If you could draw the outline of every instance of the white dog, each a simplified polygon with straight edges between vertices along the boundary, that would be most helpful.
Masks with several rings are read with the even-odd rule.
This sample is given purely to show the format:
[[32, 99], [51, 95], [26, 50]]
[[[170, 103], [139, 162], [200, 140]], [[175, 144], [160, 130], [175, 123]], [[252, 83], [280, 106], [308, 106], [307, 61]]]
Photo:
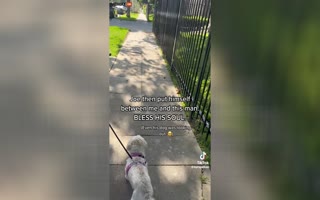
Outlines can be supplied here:
[[147, 146], [147, 143], [144, 138], [138, 135], [131, 138], [127, 145], [127, 149], [132, 157], [127, 159], [126, 162], [125, 173], [125, 177], [130, 183], [133, 189], [133, 193], [131, 199], [132, 200], [154, 200], [153, 195], [153, 190], [150, 177], [148, 173], [147, 164], [145, 157], [145, 150]]

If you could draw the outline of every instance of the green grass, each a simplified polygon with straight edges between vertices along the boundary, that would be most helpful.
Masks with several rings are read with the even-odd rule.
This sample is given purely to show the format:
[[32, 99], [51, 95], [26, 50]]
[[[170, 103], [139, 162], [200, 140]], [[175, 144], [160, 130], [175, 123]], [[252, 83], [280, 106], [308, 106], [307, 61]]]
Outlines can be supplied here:
[[202, 184], [207, 184], [209, 180], [209, 178], [205, 176], [202, 174], [201, 173], [200, 178]]
[[130, 14], [130, 18], [127, 17], [126, 14], [122, 15], [120, 15], [119, 14], [118, 19], [122, 20], [131, 21], [136, 21], [138, 17], [139, 13], [135, 13], [131, 12]]
[[209, 20], [209, 18], [198, 16], [183, 16], [182, 18], [186, 20], [194, 21], [199, 22], [206, 22], [206, 24]]
[[112, 56], [117, 56], [118, 52], [119, 54], [120, 49], [122, 46], [122, 44], [124, 41], [128, 32], [129, 32], [129, 29], [116, 26], [109, 26], [109, 32], [110, 36], [109, 41], [109, 49]]
[[154, 14], [149, 14], [149, 22], [153, 22], [154, 18]]

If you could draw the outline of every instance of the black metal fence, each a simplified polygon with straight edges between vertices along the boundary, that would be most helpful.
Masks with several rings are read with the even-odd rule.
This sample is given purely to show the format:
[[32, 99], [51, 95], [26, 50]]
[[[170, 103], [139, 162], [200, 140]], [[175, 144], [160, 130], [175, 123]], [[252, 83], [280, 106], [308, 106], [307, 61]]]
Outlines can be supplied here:
[[165, 56], [178, 83], [181, 95], [186, 96], [190, 96], [192, 100], [187, 106], [197, 107], [197, 110], [188, 113], [191, 122], [204, 137], [206, 141], [210, 140], [211, 126], [210, 122], [211, 116], [210, 108], [211, 106], [211, 92], [210, 87], [211, 83], [210, 70], [210, 44], [211, 36], [210, 32], [211, 20], [211, 0], [155, 0], [153, 30]]

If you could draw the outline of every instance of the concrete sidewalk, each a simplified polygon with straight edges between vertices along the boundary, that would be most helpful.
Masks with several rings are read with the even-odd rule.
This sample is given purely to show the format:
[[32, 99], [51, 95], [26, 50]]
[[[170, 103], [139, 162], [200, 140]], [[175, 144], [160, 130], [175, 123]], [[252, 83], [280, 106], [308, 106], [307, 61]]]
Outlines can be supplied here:
[[[148, 148], [146, 154], [149, 172], [154, 190], [155, 199], [160, 200], [193, 200], [210, 199], [210, 171], [207, 169], [192, 168], [191, 165], [197, 165], [201, 151], [187, 121], [133, 121], [133, 114], [140, 114], [142, 113], [124, 112], [119, 111], [121, 106], [144, 106], [159, 105], [154, 102], [137, 102], [133, 103], [129, 101], [132, 96], [138, 97], [145, 96], [153, 97], [164, 96], [178, 96], [176, 89], [171, 80], [164, 61], [162, 57], [160, 49], [157, 45], [153, 33], [150, 33], [152, 23], [148, 23], [147, 28], [129, 32], [115, 63], [110, 70], [110, 101], [111, 123], [124, 144], [134, 135], [140, 134], [145, 138], [148, 143]], [[110, 190], [112, 199], [117, 200], [126, 200], [130, 199], [132, 192], [131, 185], [124, 179], [124, 168], [127, 155], [110, 129], [110, 163], [111, 167], [110, 182], [111, 187]], [[173, 130], [174, 137], [162, 136], [169, 130], [146, 130], [143, 126], [161, 127], [178, 126], [184, 127], [186, 130]], [[206, 185], [200, 178], [205, 175], [209, 180]], [[178, 105], [178, 103], [166, 103], [165, 105]], [[163, 112], [160, 114], [169, 114], [169, 112]], [[180, 111], [175, 114], [182, 114]]]
[[137, 19], [138, 20], [143, 21], [147, 21], [146, 15], [142, 13], [140, 13]]

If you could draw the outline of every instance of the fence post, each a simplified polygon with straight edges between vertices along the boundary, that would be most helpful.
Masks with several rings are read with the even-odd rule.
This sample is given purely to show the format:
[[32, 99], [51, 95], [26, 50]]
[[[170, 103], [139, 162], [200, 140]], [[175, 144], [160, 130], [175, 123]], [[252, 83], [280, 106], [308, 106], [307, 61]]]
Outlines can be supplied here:
[[178, 16], [176, 24], [176, 28], [175, 32], [174, 41], [172, 55], [170, 66], [171, 71], [172, 70], [174, 58], [176, 47], [176, 45], [178, 30], [181, 10], [181, 5], [182, 3], [180, 2], [184, 0], [179, 0], [179, 9]]
[[185, 0], [156, 0], [155, 15], [153, 26], [153, 31], [159, 42], [161, 48], [166, 59], [170, 65], [170, 69], [176, 78], [181, 91], [180, 95], [187, 95], [192, 97], [192, 101], [187, 105], [199, 108], [196, 110], [190, 110], [190, 119], [198, 121], [198, 116], [202, 117], [200, 121], [202, 128], [198, 130], [203, 133], [207, 132], [206, 141], [210, 136], [210, 122], [211, 117], [210, 110], [211, 105], [209, 96], [210, 90], [210, 79], [208, 79], [210, 71], [210, 65], [209, 58], [211, 33], [208, 28], [209, 28], [211, 12], [210, 11], [211, 0], [197, 0], [193, 1]]
[[[204, 62], [200, 72], [200, 76], [199, 76], [197, 88], [196, 87], [196, 92], [193, 104], [191, 105], [193, 106], [197, 106], [198, 102], [197, 103], [198, 99], [198, 95], [199, 96], [202, 83], [203, 77], [204, 77], [205, 67], [206, 63]], [[206, 60], [209, 59], [210, 49], [210, 41], [211, 35], [209, 35], [208, 45], [207, 43], [207, 45], [204, 59]], [[193, 115], [193, 113], [196, 111], [192, 111], [190, 115], [190, 119], [192, 119]], [[203, 42], [201, 50], [202, 49], [203, 49], [204, 44]], [[200, 65], [200, 60], [198, 64]]]

